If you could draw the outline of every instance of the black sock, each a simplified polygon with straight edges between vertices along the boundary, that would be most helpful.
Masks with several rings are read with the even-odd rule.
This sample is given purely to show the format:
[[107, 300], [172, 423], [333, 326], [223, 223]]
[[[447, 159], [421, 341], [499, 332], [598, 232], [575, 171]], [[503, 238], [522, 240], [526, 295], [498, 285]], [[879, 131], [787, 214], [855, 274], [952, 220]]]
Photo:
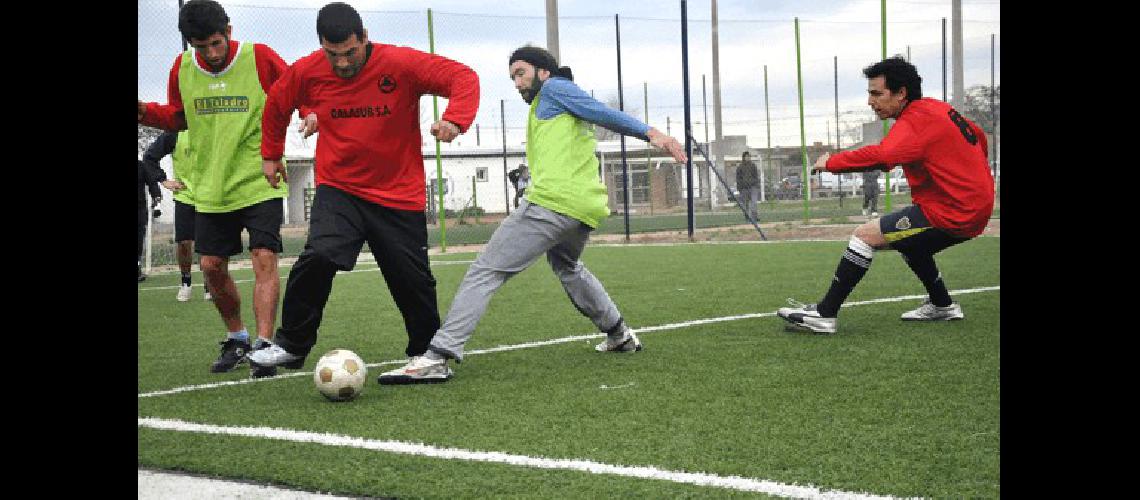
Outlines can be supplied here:
[[936, 306], [941, 307], [951, 306], [952, 301], [941, 275], [936, 266], [933, 255], [927, 254], [914, 254], [908, 255], [904, 254], [903, 257], [907, 264], [924, 285], [930, 297], [931, 302]]
[[873, 247], [853, 236], [838, 266], [828, 291], [824, 297], [817, 305], [817, 310], [822, 317], [832, 318], [836, 317], [840, 307], [850, 293], [863, 277], [871, 264], [873, 253]]
[[182, 273], [181, 275], [181, 279], [182, 285], [186, 286], [190, 286], [191, 284], [191, 273]]

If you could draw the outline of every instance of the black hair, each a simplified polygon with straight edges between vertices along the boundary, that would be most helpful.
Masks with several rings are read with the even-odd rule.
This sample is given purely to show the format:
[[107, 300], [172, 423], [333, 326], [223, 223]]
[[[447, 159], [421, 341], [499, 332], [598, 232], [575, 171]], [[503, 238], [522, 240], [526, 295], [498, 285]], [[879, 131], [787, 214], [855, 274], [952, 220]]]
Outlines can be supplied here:
[[193, 39], [203, 40], [215, 34], [225, 35], [226, 29], [229, 24], [230, 20], [223, 7], [217, 2], [213, 0], [191, 0], [180, 8], [178, 19], [178, 28], [185, 40], [189, 41]]
[[747, 156], [751, 156], [750, 152], [748, 151], [744, 151], [742, 154], [742, 156], [747, 155]]
[[534, 65], [538, 69], [547, 69], [552, 75], [564, 78], [573, 81], [573, 76], [571, 68], [567, 66], [559, 66], [558, 62], [550, 52], [540, 47], [528, 45], [516, 49], [511, 55], [508, 64], [512, 64], [519, 59]]
[[362, 19], [357, 11], [351, 6], [342, 2], [333, 2], [322, 7], [318, 13], [317, 22], [317, 30], [320, 41], [326, 41], [332, 43], [338, 43], [346, 41], [350, 35], [355, 34], [358, 40], [363, 41], [365, 36]]
[[900, 55], [896, 55], [864, 68], [863, 74], [869, 79], [884, 75], [886, 86], [893, 94], [903, 88], [907, 88], [907, 101], [916, 101], [922, 98], [921, 83], [922, 79], [918, 74], [916, 67], [907, 61]]

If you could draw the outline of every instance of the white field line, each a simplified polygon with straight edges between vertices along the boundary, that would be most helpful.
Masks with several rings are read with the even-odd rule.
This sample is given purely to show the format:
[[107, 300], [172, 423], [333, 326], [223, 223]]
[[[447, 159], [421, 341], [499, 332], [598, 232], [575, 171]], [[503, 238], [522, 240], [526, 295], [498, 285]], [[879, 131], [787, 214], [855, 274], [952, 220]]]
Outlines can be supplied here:
[[220, 426], [175, 420], [139, 417], [138, 427], [162, 430], [258, 438], [300, 443], [308, 443], [455, 460], [496, 463], [543, 469], [555, 469], [650, 479], [752, 492], [758, 492], [794, 498], [851, 499], [883, 499], [892, 497], [852, 492], [819, 489], [809, 485], [785, 484], [767, 480], [734, 476], [721, 476], [713, 474], [665, 470], [650, 466], [632, 466], [614, 465], [581, 459], [558, 459], [434, 446], [420, 443], [370, 439], [334, 434], [265, 427], [248, 427]]
[[[312, 376], [312, 372], [297, 372], [257, 379], [246, 379], [181, 387], [138, 394], [138, 399], [229, 386], [253, 383], [300, 376]], [[465, 352], [465, 356], [525, 349], [560, 344], [603, 337], [605, 334], [601, 332], [547, 340], [499, 346]], [[676, 329], [700, 325], [731, 321], [775, 316], [776, 312], [766, 312], [710, 318], [654, 326], [650, 326], [633, 329], [637, 334]], [[841, 306], [846, 307], [883, 303], [898, 302], [906, 300], [923, 299], [927, 295], [907, 295], [846, 303]], [[1000, 285], [950, 291], [951, 295], [962, 295], [1000, 290]], [[406, 360], [393, 360], [365, 365], [370, 368], [388, 365], [400, 365], [406, 363]]]
[[[430, 262], [430, 266], [441, 266], [461, 264], [469, 264], [475, 262], [472, 260], [464, 260], [460, 261], [436, 261]], [[181, 285], [178, 285], [147, 287], [142, 287], [137, 290], [141, 291], [164, 290], [178, 289]], [[363, 269], [355, 269], [351, 271], [338, 271], [337, 274], [346, 274], [364, 272], [375, 272], [380, 270], [377, 266]], [[241, 283], [250, 283], [256, 281], [253, 279], [246, 279], [244, 280], [234, 280], [234, 284]], [[281, 269], [291, 267], [291, 265], [280, 265]], [[289, 275], [285, 274], [278, 278], [285, 279]], [[195, 284], [191, 287], [202, 287], [202, 284]]]

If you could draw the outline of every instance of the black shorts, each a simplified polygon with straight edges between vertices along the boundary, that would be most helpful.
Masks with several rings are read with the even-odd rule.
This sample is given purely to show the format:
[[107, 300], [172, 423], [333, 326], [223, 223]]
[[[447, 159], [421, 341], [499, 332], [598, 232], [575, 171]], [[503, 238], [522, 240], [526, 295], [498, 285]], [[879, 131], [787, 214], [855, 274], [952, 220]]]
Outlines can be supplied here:
[[191, 241], [195, 239], [195, 226], [196, 212], [193, 205], [174, 200], [174, 239], [176, 242]]
[[222, 213], [210, 213], [196, 212], [195, 225], [195, 252], [201, 255], [224, 257], [229, 257], [242, 252], [241, 239], [241, 232], [244, 228], [249, 233], [249, 250], [264, 248], [280, 254], [283, 249], [280, 231], [283, 220], [283, 202], [281, 198], [274, 198], [230, 212]]
[[910, 205], [882, 217], [879, 222], [881, 232], [891, 248], [904, 254], [913, 253], [924, 253], [932, 255], [951, 246], [967, 241], [972, 238], [954, 236], [938, 228], [932, 226], [918, 205]]

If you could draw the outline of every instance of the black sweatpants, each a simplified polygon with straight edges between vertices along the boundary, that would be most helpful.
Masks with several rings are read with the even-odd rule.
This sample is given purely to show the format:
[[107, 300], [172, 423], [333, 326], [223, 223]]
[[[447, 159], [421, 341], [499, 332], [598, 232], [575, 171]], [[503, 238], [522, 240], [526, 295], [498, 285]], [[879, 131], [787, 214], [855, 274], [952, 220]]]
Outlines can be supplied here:
[[149, 208], [146, 200], [141, 200], [138, 204], [138, 227], [137, 254], [138, 262], [142, 262], [144, 251], [144, 244], [147, 225], [149, 221]]
[[[277, 331], [273, 341], [292, 354], [307, 355], [315, 344], [324, 308], [331, 293], [332, 283], [338, 270], [348, 271], [353, 268], [365, 242], [369, 245], [394, 301], [402, 314], [409, 341], [405, 351], [408, 356], [423, 355], [440, 324], [436, 295], [436, 283], [429, 266], [425, 212], [393, 209], [367, 201], [330, 186], [318, 185], [310, 214], [310, 231], [304, 250], [290, 271], [284, 294], [282, 310], [282, 325]], [[385, 325], [361, 324], [363, 328], [377, 329]]]

